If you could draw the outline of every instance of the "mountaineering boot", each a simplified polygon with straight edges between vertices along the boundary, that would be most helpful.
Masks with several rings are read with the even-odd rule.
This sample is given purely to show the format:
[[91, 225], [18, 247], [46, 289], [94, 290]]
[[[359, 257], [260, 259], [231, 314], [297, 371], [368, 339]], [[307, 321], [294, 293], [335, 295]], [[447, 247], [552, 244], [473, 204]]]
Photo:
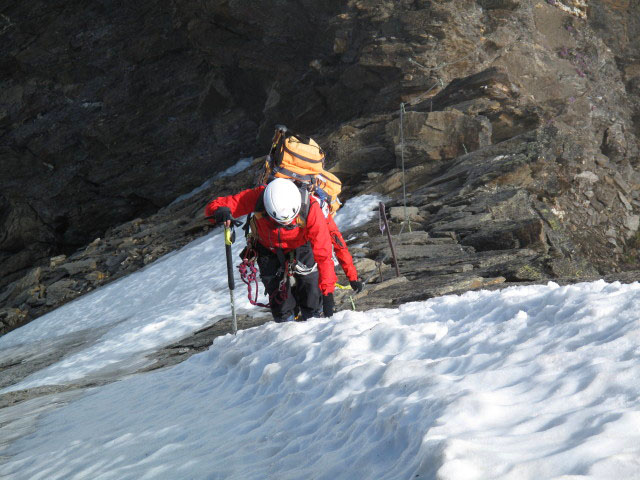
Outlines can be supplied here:
[[295, 321], [295, 318], [293, 314], [292, 314], [287, 317], [282, 317], [274, 318], [274, 320], [276, 323], [280, 323], [291, 322]]

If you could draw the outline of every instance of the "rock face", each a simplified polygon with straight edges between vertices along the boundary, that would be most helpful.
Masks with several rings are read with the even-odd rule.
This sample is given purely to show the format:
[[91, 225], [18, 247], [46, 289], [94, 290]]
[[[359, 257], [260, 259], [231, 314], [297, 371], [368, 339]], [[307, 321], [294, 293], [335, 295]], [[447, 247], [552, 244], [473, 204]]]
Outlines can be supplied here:
[[[56, 254], [67, 254], [104, 233], [108, 228], [140, 216], [147, 216], [243, 157], [263, 151], [266, 134], [278, 122], [289, 122], [309, 130], [335, 123], [337, 112], [328, 112], [316, 90], [334, 83], [320, 73], [316, 58], [334, 60], [332, 33], [341, 2], [297, 2], [287, 6], [246, 1], [168, 2], [157, 0], [135, 2], [74, 0], [70, 2], [0, 2], [0, 210], [0, 270], [3, 278], [16, 279], [25, 269]], [[359, 86], [359, 71], [351, 71], [351, 88], [339, 83], [326, 93], [342, 119], [357, 115], [362, 107], [348, 98]], [[377, 92], [391, 76], [370, 74], [369, 88], [359, 94], [361, 102]], [[339, 63], [337, 75], [352, 66]]]
[[396, 165], [401, 166], [404, 160], [405, 168], [428, 162], [453, 159], [465, 153], [469, 150], [477, 150], [491, 144], [491, 124], [484, 116], [471, 116], [456, 110], [449, 111], [409, 112], [403, 116], [402, 122], [398, 119], [389, 123], [387, 127], [387, 133], [391, 135], [395, 147]]
[[[605, 0], [520, 0], [293, 2], [208, 1], [170, 2], [11, 2], [0, 0], [0, 317], [0, 333], [9, 330], [81, 294], [140, 267], [208, 231], [200, 215], [208, 198], [253, 185], [253, 171], [245, 172], [230, 182], [213, 182], [207, 190], [172, 206], [167, 204], [244, 156], [265, 154], [274, 125], [279, 122], [315, 136], [328, 153], [328, 167], [345, 182], [344, 199], [357, 193], [380, 192], [390, 197], [389, 207], [410, 205], [413, 236], [399, 238], [400, 269], [417, 297], [503, 283], [585, 278], [636, 268], [640, 236], [639, 158], [640, 114], [640, 5], [636, 2]], [[372, 244], [357, 254], [381, 273], [390, 261], [379, 262], [383, 247]], [[390, 303], [408, 300], [391, 285], [368, 298], [386, 298]], [[391, 219], [395, 234], [406, 225], [395, 212]]]

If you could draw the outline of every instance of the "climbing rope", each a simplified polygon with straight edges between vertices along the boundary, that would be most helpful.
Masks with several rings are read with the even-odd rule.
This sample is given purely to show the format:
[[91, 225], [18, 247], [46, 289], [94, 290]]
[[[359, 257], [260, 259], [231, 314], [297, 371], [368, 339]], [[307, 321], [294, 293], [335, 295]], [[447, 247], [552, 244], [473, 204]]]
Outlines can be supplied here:
[[[248, 296], [249, 302], [253, 305], [261, 307], [270, 308], [270, 303], [266, 304], [257, 301], [258, 295], [258, 290], [257, 269], [255, 266], [254, 260], [251, 260], [244, 258], [242, 263], [238, 265], [241, 279], [248, 287]], [[255, 299], [253, 293], [253, 286], [255, 283]]]
[[[410, 222], [408, 218], [407, 209], [406, 180], [405, 175], [404, 145], [403, 121], [405, 110], [405, 104], [401, 102], [400, 107], [400, 135], [401, 157], [402, 176], [403, 192], [404, 218], [408, 226], [410, 233], [411, 231], [411, 226]], [[403, 225], [404, 228], [404, 222]]]
[[255, 267], [256, 253], [253, 249], [247, 249], [242, 262], [238, 267], [241, 279], [248, 286], [248, 296], [249, 302], [253, 305], [266, 308], [270, 308], [272, 304], [281, 304], [288, 298], [287, 283], [289, 273], [288, 262], [285, 263], [285, 267], [283, 273], [283, 277], [277, 290], [270, 295], [268, 304], [262, 303], [257, 301], [259, 292], [258, 277], [258, 269]]
[[[400, 140], [401, 160], [402, 174], [403, 196], [404, 219], [399, 232], [395, 235], [391, 235], [391, 231], [387, 231], [390, 247], [391, 254], [394, 258], [394, 263], [397, 276], [400, 276], [393, 245], [392, 237], [399, 238], [407, 225], [409, 232], [412, 232], [411, 223], [408, 217], [407, 208], [406, 180], [405, 173], [404, 148], [404, 114], [406, 113], [405, 104], [401, 102], [400, 107]], [[365, 283], [369, 283], [374, 277], [379, 276], [381, 281], [383, 280], [381, 267], [385, 260], [389, 258], [390, 254], [385, 254], [383, 258], [377, 263], [379, 272], [370, 276]], [[379, 210], [379, 226], [382, 236], [387, 229], [386, 225], [386, 218], [382, 219], [385, 213], [383, 205]]]

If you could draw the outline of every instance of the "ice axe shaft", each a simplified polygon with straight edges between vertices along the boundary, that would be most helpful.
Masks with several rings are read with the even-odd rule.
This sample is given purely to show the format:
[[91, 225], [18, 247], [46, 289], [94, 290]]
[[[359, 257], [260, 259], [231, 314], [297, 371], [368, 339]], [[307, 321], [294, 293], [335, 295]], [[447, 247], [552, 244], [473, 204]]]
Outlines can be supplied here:
[[235, 283], [233, 271], [232, 252], [231, 246], [233, 242], [233, 230], [229, 227], [225, 226], [224, 233], [226, 256], [228, 279], [232, 316], [232, 331], [235, 336], [237, 332], [237, 321], [235, 309], [234, 295]]
[[[380, 202], [379, 203], [380, 217], [383, 224], [383, 228], [386, 232], [387, 237], [390, 248], [393, 264], [395, 268], [397, 278], [401, 276], [397, 260], [396, 254], [391, 235], [386, 217], [385, 207], [384, 203]], [[382, 275], [382, 272], [379, 273]]]

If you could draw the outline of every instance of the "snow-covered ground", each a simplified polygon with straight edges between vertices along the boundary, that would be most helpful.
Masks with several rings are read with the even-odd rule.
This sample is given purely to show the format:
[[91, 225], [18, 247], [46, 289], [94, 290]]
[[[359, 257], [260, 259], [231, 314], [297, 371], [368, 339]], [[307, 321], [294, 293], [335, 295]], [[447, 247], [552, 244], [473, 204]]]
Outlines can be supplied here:
[[[31, 432], [0, 451], [0, 478], [23, 479], [454, 479], [640, 479], [640, 285], [598, 282], [563, 287], [553, 284], [473, 292], [365, 312], [340, 311], [333, 318], [286, 324], [270, 323], [216, 339], [209, 349], [171, 368], [134, 376], [86, 391], [81, 398], [42, 415]], [[122, 363], [133, 363], [140, 352], [171, 342], [229, 312], [221, 233], [215, 232], [139, 272], [84, 297], [0, 338], [0, 351], [99, 326], [106, 332], [92, 345], [0, 392], [49, 384], [71, 382]], [[353, 199], [372, 215], [376, 197]], [[243, 312], [252, 312], [243, 290], [237, 297]], [[354, 215], [347, 204], [342, 215]]]

